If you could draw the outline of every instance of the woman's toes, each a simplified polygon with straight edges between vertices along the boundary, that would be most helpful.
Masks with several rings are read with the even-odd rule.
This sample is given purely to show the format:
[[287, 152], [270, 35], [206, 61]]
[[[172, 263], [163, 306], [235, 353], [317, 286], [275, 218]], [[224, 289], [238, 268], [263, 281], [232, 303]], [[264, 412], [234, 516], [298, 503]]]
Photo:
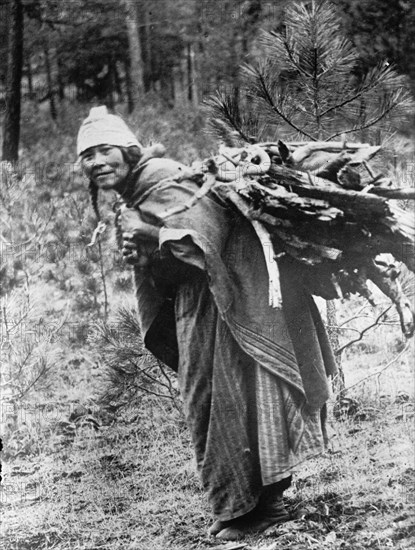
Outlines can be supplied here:
[[219, 532], [216, 536], [217, 539], [231, 541], [237, 541], [242, 539], [245, 535], [245, 533], [243, 529], [236, 526], [229, 526]]
[[217, 520], [209, 527], [208, 531], [208, 535], [211, 536], [215, 536], [223, 530], [228, 526], [230, 522], [226, 521]]

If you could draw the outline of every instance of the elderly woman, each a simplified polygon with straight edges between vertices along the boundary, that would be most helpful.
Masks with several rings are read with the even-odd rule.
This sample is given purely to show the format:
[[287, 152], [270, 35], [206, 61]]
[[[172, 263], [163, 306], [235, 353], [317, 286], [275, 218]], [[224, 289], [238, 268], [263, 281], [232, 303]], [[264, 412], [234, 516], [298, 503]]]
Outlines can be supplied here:
[[290, 486], [293, 469], [305, 458], [317, 455], [323, 448], [320, 411], [329, 395], [327, 375], [335, 372], [335, 363], [316, 305], [303, 289], [289, 260], [282, 258], [279, 262], [282, 307], [269, 307], [268, 274], [261, 244], [250, 223], [224, 204], [212, 193], [202, 198], [189, 210], [164, 218], [165, 211], [186, 202], [199, 190], [197, 183], [186, 177], [187, 167], [171, 160], [153, 157], [145, 151], [122, 119], [101, 108], [93, 108], [79, 130], [77, 147], [83, 168], [90, 181], [91, 195], [96, 212], [98, 191], [115, 190], [126, 205], [120, 219], [124, 240], [123, 254], [134, 266], [138, 311], [145, 346], [158, 358], [177, 371], [186, 418], [191, 434], [202, 484], [207, 493], [215, 520], [208, 533], [224, 540], [236, 540], [248, 533], [261, 532], [276, 523], [290, 518], [281, 495]]

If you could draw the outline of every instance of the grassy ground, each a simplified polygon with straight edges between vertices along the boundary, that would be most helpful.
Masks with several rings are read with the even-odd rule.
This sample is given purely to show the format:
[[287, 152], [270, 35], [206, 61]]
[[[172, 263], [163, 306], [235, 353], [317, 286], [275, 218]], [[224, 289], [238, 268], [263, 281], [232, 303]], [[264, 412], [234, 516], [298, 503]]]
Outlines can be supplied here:
[[[116, 415], [94, 406], [93, 395], [99, 387], [100, 375], [90, 362], [81, 360], [72, 377], [56, 391], [54, 404], [37, 402], [27, 403], [11, 434], [3, 470], [4, 482], [2, 494], [3, 548], [24, 550], [41, 549], [96, 549], [100, 548], [145, 550], [210, 548], [219, 546], [205, 534], [211, 518], [194, 469], [191, 445], [181, 413], [169, 404], [154, 397], [143, 398], [141, 404]], [[387, 345], [382, 352], [378, 335], [368, 352], [350, 353], [345, 364], [348, 384], [357, 383], [349, 395], [355, 399], [352, 407], [345, 406], [342, 419], [330, 418], [331, 444], [325, 455], [303, 465], [299, 470], [293, 486], [287, 493], [287, 502], [297, 518], [263, 536], [252, 537], [245, 542], [250, 549], [363, 548], [411, 548], [415, 547], [414, 507], [415, 503], [414, 424], [412, 357], [414, 349], [409, 349], [382, 374], [375, 376], [387, 362]], [[80, 401], [91, 408], [91, 414], [78, 410]], [[78, 387], [75, 401], [70, 395]], [[94, 423], [95, 418], [101, 425], [97, 428]]]

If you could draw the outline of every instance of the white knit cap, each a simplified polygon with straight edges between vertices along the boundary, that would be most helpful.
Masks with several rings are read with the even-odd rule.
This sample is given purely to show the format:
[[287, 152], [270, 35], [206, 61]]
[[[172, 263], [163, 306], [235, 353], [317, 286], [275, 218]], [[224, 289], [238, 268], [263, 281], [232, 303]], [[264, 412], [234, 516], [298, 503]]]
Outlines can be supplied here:
[[104, 144], [121, 147], [137, 146], [141, 149], [142, 147], [133, 133], [119, 116], [108, 113], [106, 106], [100, 106], [91, 108], [89, 115], [83, 122], [78, 133], [77, 140], [77, 154], [80, 155], [89, 148]]

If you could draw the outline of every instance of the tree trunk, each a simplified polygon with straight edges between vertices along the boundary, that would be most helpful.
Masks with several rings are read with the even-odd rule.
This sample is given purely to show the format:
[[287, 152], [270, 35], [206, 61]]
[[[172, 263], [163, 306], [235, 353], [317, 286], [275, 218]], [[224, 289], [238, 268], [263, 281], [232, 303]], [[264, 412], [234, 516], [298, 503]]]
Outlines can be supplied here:
[[141, 22], [142, 49], [144, 68], [144, 87], [146, 92], [147, 92], [153, 89], [153, 80], [154, 82], [153, 69], [152, 51], [151, 40], [151, 30], [149, 14], [149, 9], [146, 0], [139, 3], [139, 15]]
[[161, 72], [160, 77], [159, 86], [160, 84], [160, 95], [163, 101], [170, 107], [174, 107], [174, 81], [173, 70], [169, 67], [165, 67], [163, 71]]
[[129, 60], [125, 60], [124, 62], [125, 80], [125, 86], [127, 98], [127, 103], [128, 113], [130, 114], [133, 112], [134, 108], [134, 104], [132, 90], [132, 86], [130, 72], [130, 65]]
[[23, 60], [23, 9], [21, 0], [12, 0], [9, 6], [9, 15], [8, 55], [6, 89], [6, 108], [4, 120], [3, 138], [2, 159], [5, 161], [17, 161], [20, 132], [21, 90], [21, 84]]
[[62, 72], [63, 66], [58, 52], [57, 55], [57, 77], [58, 87], [59, 101], [63, 101], [65, 97], [65, 87], [64, 82], [62, 76]]
[[250, 44], [252, 39], [255, 34], [256, 27], [262, 12], [261, 0], [249, 0], [245, 7], [243, 20], [242, 21], [242, 35], [241, 40], [242, 58], [243, 62], [248, 62], [249, 55], [250, 49]]
[[27, 77], [28, 89], [29, 98], [32, 99], [33, 97], [33, 85], [32, 72], [31, 67], [30, 58], [29, 58], [26, 63], [26, 73]]
[[142, 97], [144, 89], [143, 80], [142, 54], [138, 27], [136, 6], [133, 0], [124, 0], [129, 47], [130, 67], [130, 73], [132, 93], [133, 103], [136, 104]]
[[107, 98], [108, 106], [112, 111], [115, 106], [114, 91], [115, 92], [114, 69], [114, 62], [113, 57], [111, 54], [108, 58], [108, 79]]
[[121, 84], [121, 80], [118, 68], [117, 61], [114, 61], [113, 67], [114, 83], [116, 92], [118, 96], [118, 100], [123, 103], [124, 99], [123, 90]]
[[45, 44], [44, 49], [45, 61], [46, 77], [48, 94], [50, 106], [50, 111], [52, 119], [55, 120], [57, 119], [57, 111], [56, 107], [54, 91], [51, 70], [49, 51], [47, 44]]
[[195, 69], [195, 57], [193, 45], [189, 43], [187, 46], [187, 68], [188, 90], [188, 98], [189, 102], [193, 104], [193, 106], [198, 107], [198, 96], [197, 77]]
[[183, 76], [182, 71], [180, 66], [173, 68], [174, 90], [174, 100], [176, 106], [183, 105], [186, 101], [186, 95], [184, 90], [183, 81]]

